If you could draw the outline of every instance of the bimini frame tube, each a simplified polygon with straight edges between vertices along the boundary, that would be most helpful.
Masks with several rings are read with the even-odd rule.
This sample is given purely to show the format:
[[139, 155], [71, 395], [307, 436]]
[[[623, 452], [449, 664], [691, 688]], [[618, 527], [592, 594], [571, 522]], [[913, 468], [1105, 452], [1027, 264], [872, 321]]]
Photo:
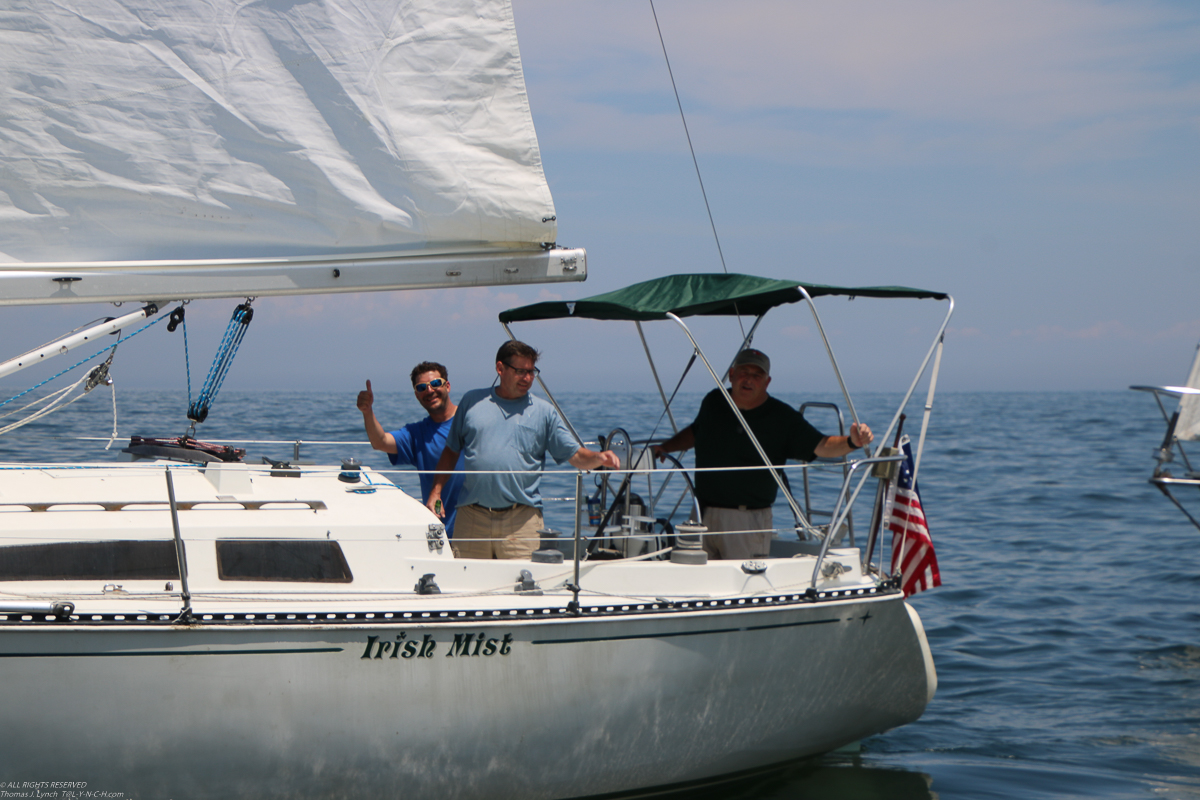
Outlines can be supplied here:
[[[905, 408], [915, 391], [931, 360], [936, 357], [935, 367], [931, 379], [925, 407], [923, 422], [918, 442], [918, 454], [922, 450], [929, 417], [931, 413], [937, 376], [937, 367], [940, 363], [940, 358], [946, 329], [954, 310], [954, 300], [952, 296], [947, 295], [948, 307], [947, 312], [934, 338], [911, 383], [887, 428], [880, 438], [884, 442], [889, 441], [900, 420]], [[802, 287], [800, 287], [808, 301], [818, 328], [824, 341], [836, 374], [850, 408], [853, 420], [858, 421], [855, 411], [834, 356], [812, 301]], [[853, 505], [870, 475], [869, 470], [861, 477], [850, 498], [849, 505]]]
[[667, 415], [672, 428], [673, 433], [677, 433], [679, 429], [673, 415], [669, 402], [662, 385], [642, 328], [640, 321], [635, 320], [636, 329], [640, 338], [655, 382], [657, 387]]
[[[899, 419], [905, 407], [915, 391], [931, 359], [940, 352], [945, 332], [954, 309], [954, 302], [953, 297], [947, 296], [949, 305], [946, 315], [933, 340], [930, 347], [891, 422], [882, 436], [882, 440], [888, 441], [899, 423]], [[933, 396], [932, 391], [927, 398], [927, 404], [931, 412]], [[923, 424], [921, 436], [924, 435], [925, 426]]]
[[[802, 284], [796, 287], [803, 296], [809, 307], [825, 347], [844, 398], [851, 415], [852, 423], [857, 425], [860, 421], [841, 372], [830, 342], [827, 336], [812, 298]], [[870, 450], [864, 446], [864, 453], [870, 458]]]
[[702, 351], [689, 329], [680, 317], [668, 311], [665, 315], [679, 326], [692, 344], [694, 351], [699, 357], [712, 376], [719, 390], [724, 397], [778, 486], [783, 493], [796, 518], [800, 521], [806, 532], [818, 539], [819, 534], [800, 509], [779, 472], [771, 462], [760, 443], [725, 387], [722, 377], [717, 374]]
[[937, 339], [936, 351], [929, 384], [926, 401], [923, 412], [922, 422], [917, 451], [914, 462], [913, 475], [913, 482], [916, 483], [917, 475], [919, 471], [925, 438], [932, 410], [932, 405], [936, 387], [944, 344], [944, 334]]

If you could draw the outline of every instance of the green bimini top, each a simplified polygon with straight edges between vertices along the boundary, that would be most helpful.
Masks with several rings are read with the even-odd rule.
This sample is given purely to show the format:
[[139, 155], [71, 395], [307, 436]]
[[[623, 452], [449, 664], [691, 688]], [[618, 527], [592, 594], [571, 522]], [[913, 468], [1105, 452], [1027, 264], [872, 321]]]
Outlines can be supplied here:
[[801, 286], [812, 297], [832, 295], [890, 298], [920, 298], [947, 299], [946, 293], [891, 286], [861, 287], [840, 287], [736, 274], [703, 273], [670, 275], [635, 284], [625, 288], [576, 301], [554, 301], [537, 303], [504, 311], [498, 316], [502, 323], [575, 317], [608, 320], [665, 320], [669, 312], [681, 317], [696, 315], [744, 315], [759, 316], [775, 306], [802, 300]]

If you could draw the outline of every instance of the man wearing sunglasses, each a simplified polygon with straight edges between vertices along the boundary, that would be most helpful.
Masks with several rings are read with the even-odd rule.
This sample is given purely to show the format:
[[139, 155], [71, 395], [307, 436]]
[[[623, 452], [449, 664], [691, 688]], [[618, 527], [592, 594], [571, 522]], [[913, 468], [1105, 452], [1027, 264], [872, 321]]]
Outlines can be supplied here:
[[[543, 522], [540, 480], [547, 454], [560, 464], [566, 462], [579, 469], [588, 470], [603, 466], [617, 468], [620, 462], [612, 451], [597, 452], [580, 446], [550, 402], [528, 395], [536, 374], [538, 351], [523, 342], [508, 341], [496, 353], [497, 386], [467, 392], [454, 419], [437, 470], [449, 470], [461, 458], [467, 476], [459, 500], [457, 525], [458, 535], [453, 545], [455, 555], [467, 558], [528, 558], [538, 549]], [[437, 514], [437, 505], [448, 475], [437, 475], [426, 503]]]
[[[373, 449], [386, 453], [393, 466], [408, 464], [421, 471], [419, 476], [423, 502], [428, 500], [435, 478], [429, 471], [436, 469], [458, 406], [450, 399], [450, 386], [446, 366], [435, 362], [422, 362], [411, 370], [410, 376], [417, 401], [428, 412], [428, 416], [417, 422], [411, 423], [396, 431], [386, 432], [373, 413], [374, 397], [370, 381], [366, 381], [366, 389], [358, 394], [357, 406], [363, 415], [365, 429]], [[440, 494], [447, 535], [452, 537], [456, 520], [456, 502], [463, 483], [463, 474], [454, 474]]]

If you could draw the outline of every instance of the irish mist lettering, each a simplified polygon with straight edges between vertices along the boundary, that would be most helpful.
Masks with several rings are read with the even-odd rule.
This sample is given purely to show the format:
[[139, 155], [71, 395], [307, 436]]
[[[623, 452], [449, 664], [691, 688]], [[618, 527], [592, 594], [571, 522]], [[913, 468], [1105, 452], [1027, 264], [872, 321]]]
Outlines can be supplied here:
[[483, 633], [476, 634], [468, 633], [464, 634], [456, 634], [447, 653], [447, 657], [463, 656], [491, 656], [498, 653], [507, 656], [510, 652], [513, 639], [512, 634], [505, 634], [502, 639], [489, 638]]
[[[410, 638], [406, 632], [399, 632], [391, 639], [369, 634], [361, 660], [384, 660], [422, 658], [432, 658], [438, 651], [439, 642], [430, 634], [423, 634], [421, 639]], [[506, 656], [510, 654], [514, 640], [510, 632], [498, 637], [488, 637], [486, 633], [472, 633], [455, 634], [452, 641], [447, 642], [446, 657], [489, 657], [497, 655]]]

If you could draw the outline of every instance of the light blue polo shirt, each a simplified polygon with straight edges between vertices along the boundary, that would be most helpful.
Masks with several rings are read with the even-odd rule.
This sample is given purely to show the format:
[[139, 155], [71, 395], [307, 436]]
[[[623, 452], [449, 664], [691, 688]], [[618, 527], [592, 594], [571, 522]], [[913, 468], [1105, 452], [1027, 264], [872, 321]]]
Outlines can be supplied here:
[[[458, 505], [477, 504], [493, 509], [520, 503], [541, 509], [540, 481], [547, 454], [560, 464], [568, 461], [580, 447], [553, 406], [548, 402], [530, 395], [514, 400], [503, 399], [491, 388], [469, 391], [462, 397], [445, 444], [460, 454], [460, 463], [467, 472]], [[511, 471], [511, 474], [483, 474], [493, 470]]]

